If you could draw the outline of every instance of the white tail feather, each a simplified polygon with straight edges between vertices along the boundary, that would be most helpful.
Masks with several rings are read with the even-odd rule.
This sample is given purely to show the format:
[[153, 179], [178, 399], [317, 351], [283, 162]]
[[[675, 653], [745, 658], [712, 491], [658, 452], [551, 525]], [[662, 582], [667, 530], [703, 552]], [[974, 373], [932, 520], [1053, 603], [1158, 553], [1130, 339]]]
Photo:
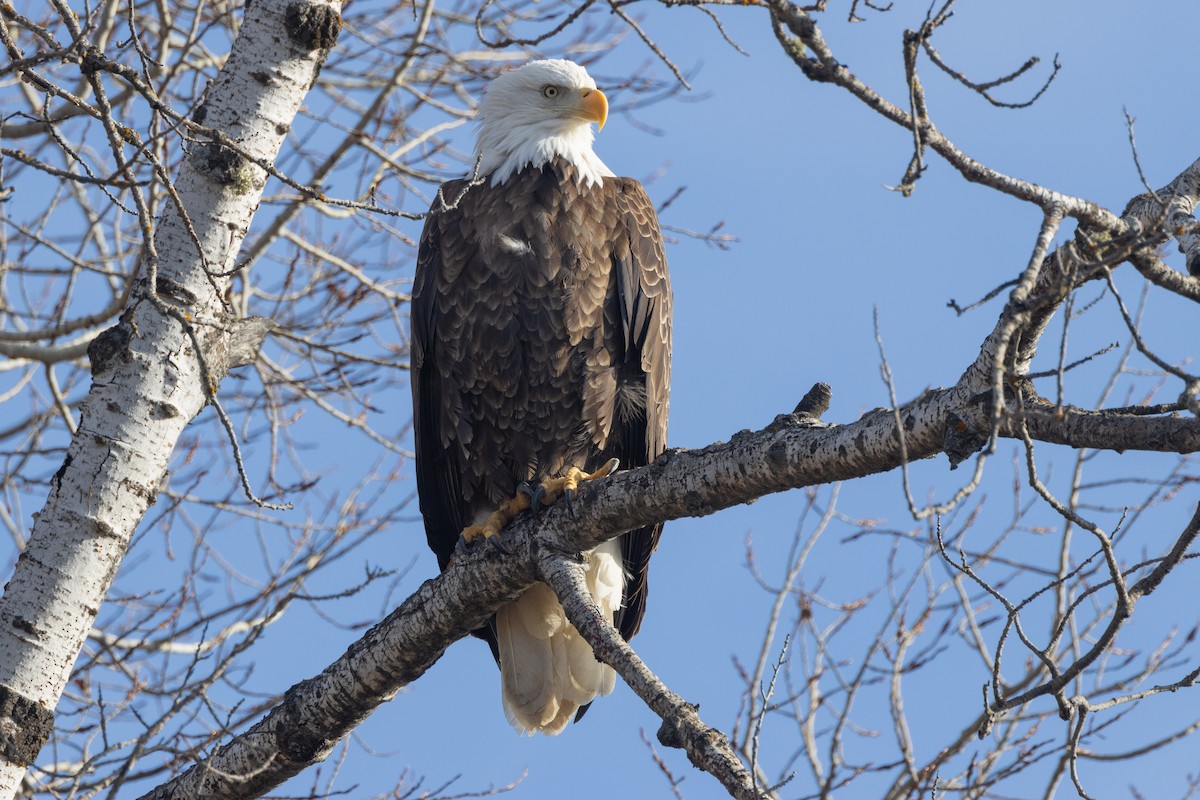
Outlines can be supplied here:
[[[520, 733], [531, 734], [535, 732], [551, 735], [561, 732], [579, 709], [597, 697], [611, 692], [615, 684], [615, 672], [596, 659], [590, 646], [566, 619], [561, 605], [549, 587], [539, 582], [516, 601], [501, 609], [496, 618], [505, 711], [510, 722]], [[625, 581], [619, 543], [611, 540], [587, 554], [586, 584], [610, 623], [621, 603]]]

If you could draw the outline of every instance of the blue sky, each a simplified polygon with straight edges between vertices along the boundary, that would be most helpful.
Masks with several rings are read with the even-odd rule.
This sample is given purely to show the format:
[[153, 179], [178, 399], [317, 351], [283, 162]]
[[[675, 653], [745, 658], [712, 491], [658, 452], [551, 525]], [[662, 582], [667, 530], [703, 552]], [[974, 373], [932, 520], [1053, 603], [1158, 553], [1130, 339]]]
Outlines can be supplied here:
[[[972, 301], [1023, 270], [1037, 232], [1039, 210], [968, 183], [935, 156], [910, 199], [885, 188], [898, 182], [911, 154], [911, 137], [835, 88], [810, 84], [781, 53], [761, 8], [716, 8], [744, 56], [726, 44], [707, 17], [693, 9], [634, 5], [653, 39], [691, 76], [692, 93], [626, 115], [613, 113], [595, 149], [615, 172], [643, 179], [658, 202], [687, 187], [662, 217], [663, 224], [703, 230], [719, 221], [739, 241], [726, 251], [684, 237], [667, 249], [677, 301], [670, 445], [699, 448], [788, 412], [815, 381], [831, 383], [834, 401], [825, 421], [845, 424], [888, 402], [873, 326], [875, 316], [902, 402], [929, 387], [951, 385], [974, 358], [1001, 307], [999, 301], [959, 318], [945, 304]], [[935, 41], [945, 59], [981, 81], [1012, 71], [1032, 55], [1043, 62], [998, 96], [1021, 101], [1038, 89], [1056, 52], [1063, 70], [1043, 98], [1029, 110], [996, 109], [921, 61], [932, 118], [964, 151], [1001, 171], [1119, 209], [1142, 188], [1131, 156], [1124, 111], [1136, 118], [1140, 161], [1151, 185], [1163, 185], [1195, 159], [1195, 108], [1189, 83], [1200, 5], [1026, 0], [1002, 3], [963, 3]], [[670, 797], [670, 791], [638, 734], [653, 738], [659, 721], [622, 685], [558, 738], [520, 738], [508, 726], [500, 706], [498, 674], [482, 641], [457, 642], [428, 674], [378, 710], [320, 770], [339, 773], [332, 787], [362, 798], [390, 790], [404, 769], [431, 788], [457, 777], [453, 791], [480, 790], [525, 776], [514, 796], [532, 798]], [[766, 577], [776, 579], [807, 500], [798, 490], [706, 518], [670, 523], [653, 563], [648, 615], [634, 646], [652, 668], [718, 729], [733, 726], [741, 689], [733, 659], [755, 659], [771, 602], [745, 566], [747, 536]], [[814, 548], [802, 581], [830, 603], [851, 603], [875, 592], [891, 564], [889, 531], [925, 536], [906, 509], [899, 472], [842, 487], [839, 519]], [[821, 18], [828, 41], [846, 64], [893, 102], [904, 103], [901, 33], [924, 19], [925, 5], [898, 2], [889, 14], [859, 9], [868, 22], [849, 25], [842, 2]], [[918, 758], [930, 759], [955, 727], [976, 714], [987, 669], [967, 654], [947, 653], [904, 684]], [[318, 671], [357, 637], [301, 611], [270, 628], [255, 664], [253, 686], [274, 693]], [[1135, 782], [1147, 797], [1180, 796], [1200, 757], [1197, 741], [1184, 740], [1143, 763], [1085, 764], [1084, 780], [1102, 796], [1121, 796]], [[1175, 625], [1185, 632], [1198, 621], [1185, 564], [1174, 583], [1144, 603], [1122, 646], [1149, 647]], [[369, 553], [376, 564], [412, 568], [395, 586], [393, 603], [437, 571], [415, 515]], [[1143, 329], [1157, 352], [1176, 362], [1194, 355], [1194, 308], [1154, 294]], [[989, 465], [986, 482], [969, 505], [987, 499], [970, 535], [985, 541], [1010, 523], [1015, 448], [1007, 442]], [[858, 761], [893, 758], [884, 695], [866, 693], [854, 707], [858, 732], [846, 746]], [[1140, 520], [1126, 558], [1156, 551], [1190, 514], [1194, 491]], [[1127, 339], [1110, 301], [1072, 323], [1072, 358]], [[1096, 479], [1165, 475], [1176, 463], [1174, 456], [1105, 455], [1087, 468]], [[1037, 507], [1005, 546], [1052, 561], [1057, 517]], [[969, 476], [939, 458], [911, 469], [917, 498], [947, 499]], [[1152, 699], [1130, 717], [1147, 738], [1198, 704], [1186, 693]], [[1068, 398], [1079, 405], [1094, 403], [1118, 358], [1114, 352], [1068, 375]], [[721, 788], [678, 753], [660, 751], [690, 800], [724, 797]], [[644, 43], [631, 36], [594, 72], [599, 82], [644, 64], [663, 72]], [[1145, 489], [1125, 483], [1088, 495], [1100, 524], [1111, 526]], [[319, 457], [353, 472], [376, 455], [334, 430]], [[763, 761], [772, 775], [795, 745], [794, 731], [773, 723], [764, 730]], [[374, 620], [387, 611], [375, 597], [329, 603], [322, 611], [340, 621]], [[209, 545], [235, 560], [250, 540], [241, 522], [210, 528]], [[1074, 465], [1069, 451], [1041, 448], [1043, 476], [1058, 491]], [[844, 656], [853, 668], [854, 648], [884, 622], [875, 609], [848, 628]], [[1108, 405], [1138, 401], [1155, 379], [1127, 374]], [[325, 580], [347, 586], [361, 576], [361, 561], [349, 560]], [[869, 775], [843, 796], [872, 796], [883, 780]], [[1136, 276], [1119, 276], [1126, 299], [1135, 303], [1142, 286]], [[411, 481], [395, 485], [374, 502], [394, 502], [412, 490]], [[305, 793], [315, 778], [308, 772], [276, 794]], [[154, 557], [135, 556], [123, 572], [155, 571]], [[783, 796], [806, 796], [811, 781], [803, 772]], [[858, 520], [871, 520], [880, 533], [855, 538]], [[1065, 728], [1048, 723], [1042, 738], [1061, 742]], [[1008, 794], [1035, 793], [1036, 783], [1017, 783]], [[1047, 343], [1039, 370], [1053, 365], [1053, 346]], [[901, 552], [896, 569], [914, 569]], [[407, 407], [378, 412], [408, 417]], [[340, 490], [335, 476], [321, 491]]]
[[[955, 381], [996, 319], [998, 302], [959, 319], [945, 306], [950, 299], [970, 302], [1021, 271], [1033, 245], [1039, 211], [966, 182], [935, 156], [912, 198], [885, 189], [899, 180], [910, 154], [911, 138], [836, 89], [810, 84], [781, 54], [761, 10], [717, 9], [732, 37], [750, 54], [743, 57], [723, 42], [708, 19], [693, 10], [639, 7], [650, 35], [691, 76], [693, 96], [639, 110], [636, 123], [615, 113], [597, 140], [597, 151], [618, 174], [656, 178], [647, 188], [659, 200], [688, 187], [662, 218], [668, 224], [702, 230], [719, 220], [740, 240], [727, 253], [686, 238], [669, 249], [676, 299], [675, 360], [670, 443], [697, 448], [790, 410], [813, 382], [828, 381], [835, 395], [827, 421], [845, 423], [888, 401], [871, 320], [876, 313], [901, 400]], [[1154, 12], [1111, 2], [963, 4], [936, 41], [944, 58], [981, 80], [1009, 72], [1033, 54], [1043, 59], [1030, 75], [996, 94], [1020, 101], [1037, 89], [1057, 52], [1063, 71], [1041, 101], [1029, 110], [995, 109], [922, 62], [932, 117], [966, 152], [1009, 174], [1093, 199], [1117, 211], [1141, 187], [1130, 153], [1123, 108], [1136, 118], [1141, 161], [1150, 182], [1161, 186], [1194, 159], [1194, 108], [1178, 89], [1200, 9], [1186, 4]], [[502, 718], [496, 673], [481, 642], [458, 642], [427, 675], [374, 715], [358, 734], [374, 748], [396, 754], [377, 761], [353, 751], [339, 784], [374, 785], [405, 763], [432, 785], [460, 774], [460, 790], [505, 783], [528, 770], [518, 797], [670, 796], [637, 734], [653, 736], [658, 721], [623, 687], [594, 706], [587, 719], [555, 739], [515, 737]], [[737, 714], [739, 685], [731, 658], [754, 659], [770, 601], [746, 570], [744, 540], [751, 535], [764, 570], [777, 569], [806, 501], [795, 491], [706, 518], [669, 524], [652, 569], [650, 609], [636, 646], [648, 664], [716, 726], [728, 730]], [[896, 103], [903, 101], [901, 31], [920, 24], [925, 7], [899, 3], [889, 15], [864, 11], [868, 23], [847, 25], [841, 8], [823, 17], [827, 38], [846, 64]], [[908, 703], [920, 757], [942, 741], [936, 733], [975, 713], [986, 672], [978, 661], [949, 656], [910, 681]], [[843, 521], [816, 547], [804, 581], [839, 603], [863, 596], [878, 586], [889, 546], [882, 537], [841, 541], [858, 527]], [[920, 532], [905, 508], [899, 473], [844, 486], [839, 507], [850, 517], [878, 520], [881, 528]], [[1184, 765], [1197, 763], [1197, 743], [1185, 740], [1157, 762], [1119, 769], [1117, 787], [1138, 784], [1150, 797], [1182, 794]], [[989, 466], [981, 537], [1008, 522], [1013, 475], [1010, 443]], [[1156, 297], [1148, 323], [1156, 347], [1173, 359], [1189, 355], [1184, 304]], [[1077, 321], [1071, 353], [1078, 356], [1123, 337], [1111, 309]], [[940, 459], [913, 468], [914, 493], [944, 500], [967, 478]], [[724, 796], [720, 788], [677, 753], [664, 753], [689, 799]], [[889, 723], [877, 695], [856, 705], [855, 719], [878, 733], [857, 738], [852, 747], [868, 755], [875, 737], [887, 744]], [[1092, 404], [1115, 361], [1113, 355], [1070, 376], [1071, 398]], [[1171, 456], [1124, 456], [1104, 470], [1162, 475], [1174, 462]], [[642, 43], [630, 37], [597, 74], [652, 59]], [[1196, 624], [1194, 604], [1144, 626], [1148, 642], [1163, 626]], [[763, 758], [792, 749], [787, 728], [767, 729]], [[1144, 726], [1166, 725], [1168, 699], [1137, 712]], [[1160, 542], [1191, 512], [1185, 504], [1164, 514]], [[1070, 470], [1070, 454], [1044, 447], [1045, 469]], [[1100, 787], [1115, 774], [1089, 763], [1084, 774]], [[412, 577], [433, 573], [432, 557], [420, 553]], [[807, 795], [808, 779], [802, 774], [784, 796]], [[1033, 512], [1041, 526], [1058, 525], [1049, 510]], [[417, 523], [404, 556], [420, 551]], [[1045, 543], [1011, 541], [1022, 553]], [[1123, 284], [1136, 299], [1137, 280]]]

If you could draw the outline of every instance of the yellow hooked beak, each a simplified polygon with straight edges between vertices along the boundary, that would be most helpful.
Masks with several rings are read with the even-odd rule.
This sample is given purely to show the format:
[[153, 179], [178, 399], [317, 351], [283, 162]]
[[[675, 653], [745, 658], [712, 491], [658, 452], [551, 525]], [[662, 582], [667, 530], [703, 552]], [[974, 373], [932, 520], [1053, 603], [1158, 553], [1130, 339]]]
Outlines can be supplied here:
[[597, 123], [597, 129], [602, 130], [606, 121], [608, 113], [608, 104], [607, 99], [603, 92], [598, 89], [582, 89], [581, 94], [581, 99], [579, 107], [580, 116], [586, 120]]

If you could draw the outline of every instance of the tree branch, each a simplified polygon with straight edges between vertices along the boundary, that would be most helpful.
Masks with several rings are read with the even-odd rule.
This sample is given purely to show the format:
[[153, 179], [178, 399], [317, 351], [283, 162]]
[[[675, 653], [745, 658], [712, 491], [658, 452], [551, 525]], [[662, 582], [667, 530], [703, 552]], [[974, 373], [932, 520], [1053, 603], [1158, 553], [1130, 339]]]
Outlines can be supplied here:
[[[970, 419], [987, 426], [986, 406], [962, 388], [929, 391], [896, 413], [886, 410], [873, 411], [848, 426], [827, 426], [806, 410], [824, 408], [827, 389], [817, 385], [794, 414], [782, 415], [762, 430], [738, 432], [730, 441], [698, 450], [670, 450], [649, 465], [585, 485], [571, 510], [561, 503], [535, 517], [523, 516], [503, 531], [503, 553], [486, 546], [457, 560], [444, 574], [430, 580], [319, 675], [292, 687], [267, 717], [179, 777], [144, 796], [149, 800], [217, 793], [227, 799], [255, 797], [324, 757], [341, 737], [433, 664], [450, 644], [483, 624], [493, 613], [549, 571], [552, 579], [569, 585], [545, 561], [590, 549], [627, 531], [668, 520], [705, 515], [787, 489], [830, 483], [890, 470], [902, 464], [899, 418], [910, 459], [925, 458], [940, 453], [950, 419]], [[679, 738], [660, 741], [685, 746], [694, 762], [743, 793], [746, 781], [705, 725], [678, 698], [661, 696], [642, 665], [613, 656], [624, 678], [627, 671], [639, 684], [634, 688], [664, 720], [682, 720]], [[1185, 440], [1200, 450], [1200, 420], [1180, 420]], [[1144, 417], [1131, 417], [1125, 424], [1154, 423]]]
[[602, 613], [587, 587], [579, 558], [547, 548], [542, 551], [540, 569], [543, 580], [553, 588], [564, 608], [568, 619], [592, 646], [598, 659], [614, 668], [627, 684], [663, 721], [657, 738], [665, 746], [685, 749], [692, 764], [717, 778], [737, 800], [759, 800], [768, 794], [758, 788], [752, 774], [735, 754], [726, 736], [700, 720], [697, 706], [688, 703], [672, 691], [650, 670]]

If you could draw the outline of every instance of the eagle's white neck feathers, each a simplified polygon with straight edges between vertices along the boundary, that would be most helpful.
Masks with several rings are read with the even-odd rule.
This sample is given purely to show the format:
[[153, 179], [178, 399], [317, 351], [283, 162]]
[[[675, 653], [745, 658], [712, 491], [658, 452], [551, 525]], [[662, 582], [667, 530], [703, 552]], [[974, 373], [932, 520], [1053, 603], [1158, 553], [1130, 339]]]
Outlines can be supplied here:
[[[561, 157], [575, 167], [580, 181], [590, 186], [615, 175], [591, 149], [594, 135], [589, 121], [572, 112], [572, 105], [585, 90], [596, 90], [596, 84], [583, 67], [568, 60], [542, 60], [528, 63], [516, 70], [500, 75], [488, 87], [477, 114], [479, 122], [476, 150], [480, 163], [479, 174], [491, 177], [491, 185], [502, 185], [511, 177], [526, 167], [540, 168], [556, 157]], [[552, 87], [553, 97], [547, 97], [548, 87]]]

